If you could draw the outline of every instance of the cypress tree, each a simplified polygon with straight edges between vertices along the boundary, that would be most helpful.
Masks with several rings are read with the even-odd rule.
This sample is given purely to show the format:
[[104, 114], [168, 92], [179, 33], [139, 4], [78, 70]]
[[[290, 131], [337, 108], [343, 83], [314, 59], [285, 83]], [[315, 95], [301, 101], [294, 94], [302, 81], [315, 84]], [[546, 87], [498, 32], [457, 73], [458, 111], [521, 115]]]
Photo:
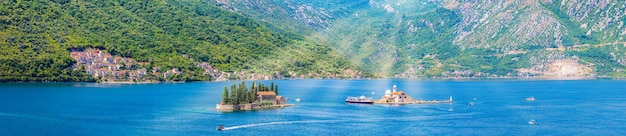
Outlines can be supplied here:
[[270, 87], [270, 91], [274, 92], [274, 84], [275, 83], [271, 82]]
[[224, 87], [224, 90], [222, 96], [222, 100], [223, 104], [229, 104], [229, 94], [227, 88], [228, 87]]
[[238, 97], [239, 97], [237, 92], [236, 85], [231, 85], [231, 98], [232, 104], [239, 104], [238, 101]]
[[252, 82], [252, 84], [250, 90], [252, 92], [256, 91], [255, 90], [255, 82]]
[[250, 98], [250, 103], [253, 103], [255, 100], [256, 95], [256, 91], [255, 82], [252, 82], [252, 84], [250, 90], [251, 100]]
[[276, 94], [277, 96], [278, 94], [278, 87], [279, 86], [275, 85], [274, 90]]
[[239, 94], [240, 98], [239, 96], [239, 103], [241, 104], [245, 104], [245, 101], [244, 101], [246, 97], [245, 92], [244, 94], [244, 89], [241, 87], [243, 86], [241, 83], [239, 87], [238, 85]]
[[250, 99], [249, 100], [250, 103], [254, 103], [256, 95], [255, 97], [255, 94], [253, 90], [250, 90], [249, 94], [250, 98], [249, 96]]
[[254, 96], [254, 101], [258, 100], [257, 99], [257, 93], [259, 92], [259, 88], [257, 83], [257, 86], [255, 88], [253, 96]]
[[239, 100], [240, 104], [246, 104], [247, 98], [246, 87], [245, 82], [242, 81], [242, 82], [238, 88], [239, 88], [239, 96], [240, 96]]
[[238, 98], [237, 96], [237, 101], [239, 104], [243, 104], [241, 103], [241, 99], [243, 96], [242, 95], [240, 86], [236, 86], [237, 94]]
[[[253, 92], [252, 88], [248, 90], [246, 87], [247, 92], [246, 92], [248, 96], [247, 102], [249, 103], [253, 103]], [[253, 83], [252, 83], [253, 85], [255, 84]]]
[[241, 90], [242, 88], [242, 92], [241, 92], [243, 96], [242, 98], [242, 102], [243, 104], [247, 104], [248, 98], [247, 87], [244, 82], [243, 84], [242, 82]]

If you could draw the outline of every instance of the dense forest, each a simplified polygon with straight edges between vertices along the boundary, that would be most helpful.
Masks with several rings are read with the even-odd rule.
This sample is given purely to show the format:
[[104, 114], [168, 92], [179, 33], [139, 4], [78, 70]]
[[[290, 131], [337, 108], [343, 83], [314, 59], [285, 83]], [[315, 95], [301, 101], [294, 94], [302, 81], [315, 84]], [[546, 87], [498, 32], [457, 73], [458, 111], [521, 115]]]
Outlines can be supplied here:
[[97, 48], [117, 56], [132, 58], [142, 63], [141, 67], [150, 71], [154, 67], [160, 67], [163, 71], [176, 68], [183, 73], [169, 80], [177, 80], [190, 81], [211, 79], [195, 63], [200, 62], [207, 62], [214, 67], [226, 72], [236, 72], [241, 71], [271, 75], [278, 73], [285, 75], [293, 74], [306, 75], [313, 73], [343, 74], [345, 69], [353, 69], [354, 66], [340, 56], [338, 52], [327, 46], [304, 40], [302, 36], [278, 29], [269, 29], [266, 25], [232, 12], [227, 11], [200, 0], [159, 0], [137, 1], [113, 0], [34, 0], [30, 1], [12, 0], [0, 1], [0, 81], [96, 81], [79, 68], [73, 67], [76, 62], [69, 56], [69, 51], [76, 49]]

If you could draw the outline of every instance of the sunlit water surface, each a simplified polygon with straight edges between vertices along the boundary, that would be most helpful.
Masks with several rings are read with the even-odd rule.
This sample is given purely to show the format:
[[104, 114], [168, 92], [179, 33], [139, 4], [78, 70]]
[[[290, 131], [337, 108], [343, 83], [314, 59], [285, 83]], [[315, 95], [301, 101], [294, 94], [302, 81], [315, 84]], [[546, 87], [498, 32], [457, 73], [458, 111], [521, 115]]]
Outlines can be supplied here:
[[[287, 101], [297, 105], [281, 109], [225, 113], [213, 110], [220, 99], [223, 88], [237, 82], [209, 82], [154, 84], [108, 84], [86, 83], [30, 83], [0, 84], [0, 135], [626, 135], [626, 80], [546, 81], [537, 80], [519, 81], [433, 81], [411, 80], [280, 80], [273, 82], [279, 86], [280, 95], [291, 98]], [[377, 99], [395, 84], [401, 90], [418, 99], [448, 99], [451, 95], [455, 101], [451, 104], [409, 105], [378, 105], [346, 104], [344, 101], [347, 96], [372, 96]], [[217, 131], [216, 126], [220, 124], [226, 126], [226, 131]], [[536, 101], [524, 101], [529, 96], [534, 96]], [[529, 124], [529, 120], [536, 120], [534, 125]], [[301, 102], [295, 102], [294, 98], [300, 98]], [[269, 85], [270, 81], [261, 81]]]

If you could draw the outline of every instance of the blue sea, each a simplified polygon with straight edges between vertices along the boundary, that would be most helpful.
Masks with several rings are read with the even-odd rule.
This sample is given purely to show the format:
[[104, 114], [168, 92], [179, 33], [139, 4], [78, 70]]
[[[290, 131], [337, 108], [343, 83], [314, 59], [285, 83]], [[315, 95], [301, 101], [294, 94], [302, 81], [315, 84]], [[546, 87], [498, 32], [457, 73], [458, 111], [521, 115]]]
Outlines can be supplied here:
[[[223, 87], [242, 82], [207, 82], [140, 84], [62, 83], [0, 83], [0, 135], [190, 135], [626, 135], [626, 81], [622, 80], [485, 80], [463, 81], [401, 80], [312, 80], [278, 80], [273, 82], [279, 86], [279, 94], [290, 98], [287, 102], [297, 106], [271, 110], [234, 112], [226, 113], [214, 110], [215, 105], [219, 103]], [[346, 104], [344, 100], [348, 96], [372, 96], [377, 99], [381, 97], [386, 89], [392, 89], [393, 84], [416, 99], [428, 100], [453, 98], [454, 102], [450, 104], [395, 105], [380, 105]], [[226, 127], [226, 131], [217, 131], [216, 126], [221, 124]], [[536, 101], [525, 101], [530, 96], [535, 96]], [[273, 81], [259, 81], [268, 84]], [[536, 124], [528, 124], [533, 119]], [[300, 97], [300, 102], [293, 101]]]

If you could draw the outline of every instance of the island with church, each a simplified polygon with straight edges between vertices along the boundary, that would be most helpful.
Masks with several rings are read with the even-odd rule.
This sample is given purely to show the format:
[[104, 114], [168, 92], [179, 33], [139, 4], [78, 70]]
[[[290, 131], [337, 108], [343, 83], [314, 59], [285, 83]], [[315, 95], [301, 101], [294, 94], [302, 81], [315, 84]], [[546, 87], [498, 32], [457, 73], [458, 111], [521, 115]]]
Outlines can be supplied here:
[[252, 82], [251, 88], [248, 88], [244, 81], [238, 85], [236, 84], [231, 85], [230, 92], [227, 87], [224, 87], [224, 90], [222, 94], [222, 98], [220, 103], [216, 105], [216, 110], [228, 112], [234, 111], [249, 110], [270, 109], [286, 107], [295, 105], [293, 104], [286, 104], [286, 98], [278, 95], [278, 85], [276, 85], [272, 82], [269, 87], [261, 83], [256, 83]]
[[393, 91], [389, 90], [385, 90], [385, 95], [382, 96], [381, 99], [374, 101], [374, 104], [428, 104], [447, 103], [453, 103], [452, 97], [451, 95], [449, 100], [416, 100], [404, 92], [402, 91], [397, 91], [397, 87], [395, 84], [393, 87]]
[[449, 100], [416, 100], [412, 97], [406, 93], [402, 91], [398, 91], [396, 85], [393, 86], [393, 91], [389, 89], [385, 91], [385, 94], [380, 98], [382, 99], [375, 100], [372, 98], [368, 98], [364, 96], [356, 97], [348, 96], [347, 100], [346, 98], [346, 103], [350, 103], [371, 104], [428, 104], [449, 103], [453, 103], [452, 96], [450, 96]]

